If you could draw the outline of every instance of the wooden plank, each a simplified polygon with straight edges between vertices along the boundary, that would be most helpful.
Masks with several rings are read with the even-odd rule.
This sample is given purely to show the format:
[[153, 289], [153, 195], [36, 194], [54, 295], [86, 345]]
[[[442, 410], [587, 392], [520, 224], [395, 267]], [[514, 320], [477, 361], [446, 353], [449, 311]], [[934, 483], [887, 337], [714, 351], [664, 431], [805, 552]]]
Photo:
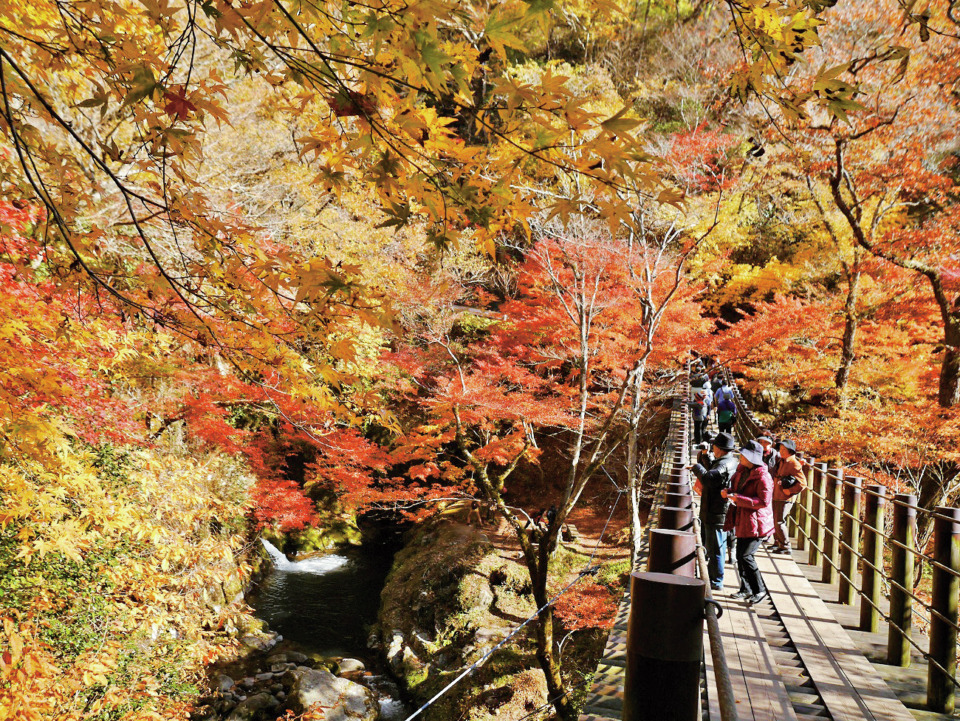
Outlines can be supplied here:
[[[737, 710], [741, 721], [796, 721], [796, 716], [772, 649], [769, 645], [760, 619], [754, 611], [741, 601], [726, 600], [721, 596], [724, 613], [719, 620], [727, 663], [730, 671], [734, 694], [738, 701]], [[735, 593], [738, 587], [736, 573], [731, 570], [725, 576], [724, 593]], [[716, 716], [711, 703], [711, 719], [719, 719], [718, 708]], [[707, 688], [715, 691], [715, 684]]]
[[817, 689], [835, 721], [914, 721], [913, 717], [883, 680], [870, 663], [859, 651], [847, 632], [834, 617], [792, 558], [772, 555], [761, 549], [756, 557], [773, 602]]
[[716, 691], [717, 687], [716, 670], [714, 666], [711, 652], [709, 635], [706, 624], [704, 624], [703, 641], [705, 670], [707, 694], [707, 717], [710, 719], [720, 719], [719, 699]]

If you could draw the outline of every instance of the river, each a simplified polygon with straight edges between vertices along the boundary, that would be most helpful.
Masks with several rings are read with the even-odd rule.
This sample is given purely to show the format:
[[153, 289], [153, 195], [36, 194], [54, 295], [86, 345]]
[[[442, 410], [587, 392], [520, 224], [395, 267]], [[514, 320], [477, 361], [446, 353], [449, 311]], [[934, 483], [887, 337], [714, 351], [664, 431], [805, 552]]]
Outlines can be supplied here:
[[287, 641], [293, 642], [305, 653], [314, 653], [330, 657], [349, 657], [361, 660], [373, 674], [366, 683], [379, 695], [383, 721], [402, 721], [413, 711], [400, 700], [396, 685], [384, 672], [378, 650], [367, 647], [370, 628], [376, 621], [384, 582], [397, 546], [389, 543], [370, 543], [297, 562], [290, 561], [265, 540], [264, 545], [274, 562], [274, 570], [262, 579], [248, 600], [258, 616]]

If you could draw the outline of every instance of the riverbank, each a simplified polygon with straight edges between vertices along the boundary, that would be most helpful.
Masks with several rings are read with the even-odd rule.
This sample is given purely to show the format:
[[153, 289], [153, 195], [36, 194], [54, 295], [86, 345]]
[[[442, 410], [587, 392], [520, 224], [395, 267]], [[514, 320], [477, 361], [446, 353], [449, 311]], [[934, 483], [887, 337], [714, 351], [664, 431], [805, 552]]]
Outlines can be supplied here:
[[[397, 677], [406, 692], [423, 704], [471, 665], [478, 662], [535, 612], [528, 576], [512, 529], [504, 521], [479, 527], [464, 523], [466, 510], [439, 515], [410, 532], [404, 549], [400, 551], [385, 585], [379, 618], [380, 636], [391, 672]], [[469, 717], [472, 721], [549, 718], [549, 708], [536, 712], [547, 703], [546, 683], [536, 658], [532, 623], [515, 634], [476, 669], [423, 713], [427, 721]], [[609, 510], [601, 506], [581, 509], [571, 520], [576, 538], [569, 536], [556, 557], [556, 585], [572, 580], [588, 561], [602, 565], [597, 579], [613, 588], [620, 589], [628, 566], [626, 542], [621, 534], [609, 531], [600, 539]], [[562, 646], [564, 677], [576, 698], [583, 693], [584, 679], [593, 672], [608, 632], [594, 628], [571, 632]], [[562, 640], [568, 631], [558, 626], [556, 638]]]

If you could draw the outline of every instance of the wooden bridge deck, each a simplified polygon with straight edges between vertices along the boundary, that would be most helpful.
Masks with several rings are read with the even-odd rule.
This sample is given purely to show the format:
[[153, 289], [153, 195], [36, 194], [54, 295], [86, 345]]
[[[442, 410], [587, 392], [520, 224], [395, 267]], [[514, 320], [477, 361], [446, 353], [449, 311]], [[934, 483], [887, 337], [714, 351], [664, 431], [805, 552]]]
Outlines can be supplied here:
[[[807, 552], [793, 551], [792, 557], [794, 564], [801, 572], [812, 590], [821, 601], [826, 609], [845, 632], [851, 644], [870, 665], [911, 715], [905, 718], [921, 721], [943, 721], [960, 718], [960, 713], [954, 715], [934, 712], [925, 709], [927, 672], [927, 663], [919, 653], [914, 650], [910, 667], [904, 668], [887, 664], [886, 657], [888, 632], [885, 624], [881, 622], [879, 632], [873, 633], [859, 629], [859, 607], [846, 605], [837, 602], [839, 591], [837, 584], [821, 583], [821, 569], [806, 562]], [[914, 629], [914, 638], [921, 647], [927, 647], [928, 639], [918, 629]], [[881, 609], [887, 613], [887, 603], [881, 600]], [[774, 556], [779, 562], [786, 558]], [[794, 576], [793, 582], [800, 581]]]
[[[909, 669], [882, 664], [887, 632], [871, 634], [857, 630], [859, 620], [856, 608], [835, 603], [838, 588], [818, 582], [820, 569], [802, 562], [805, 555], [795, 551], [792, 557], [770, 554], [761, 549], [756, 556], [771, 598], [752, 607], [728, 597], [738, 589], [736, 569], [728, 568], [724, 590], [715, 596], [725, 611], [720, 620], [724, 651], [731, 676], [740, 721], [862, 721], [944, 721], [958, 717], [923, 710], [926, 673], [922, 660], [917, 658]], [[606, 721], [621, 718], [626, 629], [630, 595], [625, 596], [580, 721]], [[720, 720], [719, 709], [715, 696], [716, 680], [711, 657], [706, 652], [704, 662], [706, 689], [703, 719]], [[704, 649], [710, 649], [705, 632]]]

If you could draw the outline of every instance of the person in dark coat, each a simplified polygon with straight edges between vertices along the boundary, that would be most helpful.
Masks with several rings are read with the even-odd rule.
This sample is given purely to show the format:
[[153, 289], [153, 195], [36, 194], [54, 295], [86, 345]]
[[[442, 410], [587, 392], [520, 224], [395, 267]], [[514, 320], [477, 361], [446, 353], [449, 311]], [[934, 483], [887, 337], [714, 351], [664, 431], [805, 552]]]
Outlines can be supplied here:
[[727, 514], [724, 530], [735, 530], [737, 538], [736, 554], [742, 589], [731, 598], [739, 599], [746, 598], [748, 603], [754, 604], [766, 597], [767, 592], [754, 557], [762, 539], [773, 533], [774, 520], [772, 508], [773, 480], [763, 459], [761, 445], [755, 441], [750, 441], [740, 450], [739, 465], [730, 490], [721, 490], [721, 495], [733, 504]]
[[755, 441], [759, 442], [762, 448], [763, 459], [771, 475], [774, 476], [776, 466], [779, 459], [779, 455], [775, 448], [775, 440], [772, 434], [766, 432], [757, 437]]
[[696, 462], [708, 469], [715, 459], [711, 449], [713, 444], [714, 437], [710, 432], [705, 434], [702, 442], [695, 445], [695, 450], [697, 451]]
[[733, 437], [727, 433], [718, 433], [712, 442], [712, 451], [714, 459], [708, 468], [703, 464], [697, 463], [690, 469], [697, 479], [695, 489], [701, 496], [699, 515], [701, 524], [701, 533], [707, 561], [712, 590], [720, 590], [723, 584], [724, 572], [724, 558], [726, 553], [727, 533], [723, 528], [727, 512], [728, 502], [720, 493], [730, 487], [731, 479], [738, 466], [738, 459], [735, 452], [737, 445]]
[[709, 420], [712, 398], [712, 393], [708, 388], [702, 387], [693, 387], [692, 392], [693, 400], [686, 403], [693, 409], [692, 415], [694, 430], [694, 443], [698, 444], [703, 442], [706, 429]]

